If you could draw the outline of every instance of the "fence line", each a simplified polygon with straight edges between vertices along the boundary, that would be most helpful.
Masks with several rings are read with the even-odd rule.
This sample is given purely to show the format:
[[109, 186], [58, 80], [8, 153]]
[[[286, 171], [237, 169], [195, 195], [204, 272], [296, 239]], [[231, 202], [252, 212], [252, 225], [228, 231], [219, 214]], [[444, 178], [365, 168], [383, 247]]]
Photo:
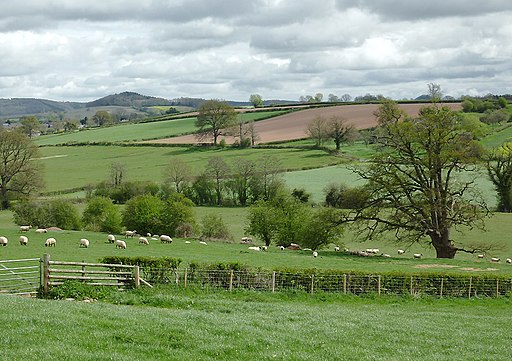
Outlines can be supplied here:
[[32, 258], [30, 259], [6, 260], [0, 260], [0, 292], [4, 293], [15, 294], [33, 295], [36, 294], [41, 282], [40, 258]]
[[[273, 292], [285, 290], [299, 290], [310, 293], [321, 292], [330, 292], [357, 295], [363, 295], [374, 294], [378, 296], [385, 295], [420, 296], [427, 295], [441, 297], [494, 297], [505, 296], [512, 293], [512, 279], [498, 278], [453, 276], [449, 275], [439, 276], [402, 275], [356, 274], [347, 273], [336, 274], [289, 273], [273, 271], [244, 271], [192, 269], [166, 269], [167, 273], [173, 276], [161, 277], [165, 270], [157, 269], [141, 268], [141, 272], [147, 275], [149, 281], [153, 283], [171, 284], [185, 288], [193, 286], [209, 289], [224, 289], [230, 291], [238, 289], [247, 289]], [[151, 277], [151, 273], [159, 275], [158, 277]]]

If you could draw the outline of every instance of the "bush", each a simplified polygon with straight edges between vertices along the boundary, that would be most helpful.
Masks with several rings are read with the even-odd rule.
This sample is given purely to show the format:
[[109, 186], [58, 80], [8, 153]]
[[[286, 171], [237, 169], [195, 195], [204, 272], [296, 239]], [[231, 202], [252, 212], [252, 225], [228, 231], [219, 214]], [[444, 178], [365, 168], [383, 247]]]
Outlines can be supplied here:
[[50, 201], [40, 202], [22, 202], [16, 205], [13, 210], [14, 214], [14, 219], [17, 224], [33, 225], [39, 227], [58, 227], [62, 229], [77, 230], [81, 229], [81, 222], [79, 214], [75, 206], [71, 201], [62, 199], [55, 199]]
[[86, 229], [97, 232], [115, 233], [120, 234], [122, 227], [120, 211], [112, 204], [112, 200], [106, 197], [94, 197], [88, 201], [86, 208], [83, 213], [82, 217], [82, 221]]
[[[160, 283], [168, 283], [175, 282], [177, 274], [176, 275], [176, 270], [183, 260], [179, 258], [161, 257], [162, 258], [141, 257], [108, 256], [107, 256], [101, 259], [100, 263], [112, 264], [135, 265], [140, 266], [140, 276], [145, 280], [149, 282]], [[114, 267], [111, 267], [111, 270], [119, 270]]]
[[41, 289], [38, 297], [50, 299], [61, 299], [72, 298], [76, 300], [93, 299], [107, 299], [114, 290], [105, 286], [94, 286], [75, 280], [65, 280], [62, 285], [54, 286], [50, 287], [47, 294], [43, 295]]
[[233, 237], [230, 233], [226, 225], [221, 217], [217, 215], [212, 214], [208, 214], [203, 217], [202, 222], [202, 229], [201, 233], [200, 238], [206, 240], [227, 240], [232, 241]]
[[165, 205], [161, 199], [153, 195], [141, 195], [127, 201], [122, 217], [124, 226], [128, 229], [136, 230], [141, 234], [149, 233], [156, 234], [161, 234], [162, 229], [161, 216]]

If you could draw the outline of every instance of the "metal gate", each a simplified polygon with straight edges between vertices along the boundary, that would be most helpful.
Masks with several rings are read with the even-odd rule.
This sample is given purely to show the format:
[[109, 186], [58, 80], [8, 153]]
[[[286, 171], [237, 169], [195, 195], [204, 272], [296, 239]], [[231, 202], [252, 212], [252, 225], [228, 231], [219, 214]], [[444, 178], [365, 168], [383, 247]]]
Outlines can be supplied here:
[[5, 293], [23, 295], [34, 295], [36, 294], [41, 283], [41, 258], [33, 258], [31, 259], [7, 260], [0, 260], [0, 293]]

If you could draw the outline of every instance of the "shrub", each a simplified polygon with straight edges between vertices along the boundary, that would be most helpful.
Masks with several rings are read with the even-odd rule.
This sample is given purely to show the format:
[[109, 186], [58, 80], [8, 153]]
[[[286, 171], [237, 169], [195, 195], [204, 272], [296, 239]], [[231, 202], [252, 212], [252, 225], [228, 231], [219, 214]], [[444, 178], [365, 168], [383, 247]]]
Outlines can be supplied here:
[[128, 229], [135, 229], [142, 234], [149, 232], [150, 233], [158, 234], [162, 233], [161, 215], [165, 205], [161, 199], [153, 195], [141, 195], [127, 201], [122, 217], [124, 226]]
[[28, 224], [40, 227], [50, 227], [52, 226], [64, 229], [79, 230], [81, 226], [81, 222], [79, 214], [75, 206], [71, 201], [62, 199], [56, 199], [43, 202], [22, 202], [17, 204], [13, 209], [14, 215], [14, 219], [17, 224]]
[[39, 297], [50, 299], [61, 299], [72, 298], [76, 300], [93, 299], [105, 299], [109, 297], [113, 291], [111, 288], [103, 286], [94, 286], [75, 280], [65, 280], [62, 285], [54, 286], [50, 287], [47, 294], [43, 295], [40, 289]]
[[89, 230], [98, 232], [117, 233], [121, 233], [121, 215], [117, 208], [112, 204], [112, 200], [106, 197], [95, 197], [89, 200], [82, 216], [82, 220], [85, 227]]
[[200, 237], [201, 239], [212, 240], [227, 240], [232, 241], [233, 237], [229, 231], [221, 216], [216, 215], [212, 214], [208, 214], [203, 217], [202, 222], [202, 229]]

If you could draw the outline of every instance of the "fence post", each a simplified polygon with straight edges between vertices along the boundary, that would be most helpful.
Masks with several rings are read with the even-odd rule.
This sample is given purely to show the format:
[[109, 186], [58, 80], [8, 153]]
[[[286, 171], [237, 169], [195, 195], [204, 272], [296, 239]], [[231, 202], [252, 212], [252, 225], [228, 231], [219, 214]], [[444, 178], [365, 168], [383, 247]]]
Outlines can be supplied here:
[[187, 286], [187, 268], [185, 268], [184, 275], [184, 288], [188, 287]]
[[233, 270], [230, 270], [229, 286], [229, 291], [232, 291], [233, 274]]
[[347, 294], [347, 276], [346, 274], [342, 275], [344, 276], [343, 283], [343, 290], [344, 294]]
[[444, 279], [444, 278], [443, 276], [441, 279], [440, 294], [440, 298], [444, 297], [443, 296]]
[[50, 272], [50, 255], [48, 254], [44, 254], [43, 259], [43, 291], [45, 295], [48, 293], [49, 282]]
[[276, 277], [276, 273], [277, 272], [273, 271], [272, 276], [272, 293], [276, 292], [275, 291], [275, 285]]
[[314, 290], [314, 273], [311, 277], [311, 286], [310, 293], [313, 294]]
[[471, 298], [472, 282], [472, 277], [470, 277], [469, 283], [468, 294], [468, 298]]
[[[85, 271], [85, 265], [82, 265], [81, 270], [82, 268], [82, 277], [85, 277], [86, 276]], [[85, 260], [82, 260], [82, 263], [85, 263]], [[84, 281], [85, 283], [85, 280]]]
[[138, 265], [134, 266], [134, 280], [135, 288], [139, 288], [140, 286], [140, 270]]
[[500, 294], [499, 293], [499, 280], [497, 277], [496, 282], [496, 298], [498, 298]]
[[382, 295], [381, 294], [381, 275], [378, 275], [378, 296]]
[[413, 296], [413, 276], [411, 276], [410, 281], [410, 295]]

